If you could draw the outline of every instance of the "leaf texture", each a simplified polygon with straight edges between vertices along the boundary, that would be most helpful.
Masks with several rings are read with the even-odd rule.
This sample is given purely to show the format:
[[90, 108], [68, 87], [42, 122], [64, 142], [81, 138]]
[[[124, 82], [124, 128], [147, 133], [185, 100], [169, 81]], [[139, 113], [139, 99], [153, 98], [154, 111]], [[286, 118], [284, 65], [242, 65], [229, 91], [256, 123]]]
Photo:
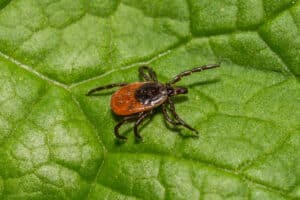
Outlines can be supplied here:
[[[127, 199], [133, 200], [168, 199], [172, 200], [197, 199], [205, 200], [216, 199], [272, 199], [289, 200], [300, 199], [300, 33], [300, 2], [293, 0], [201, 0], [152, 0], [93, 0], [89, 1], [75, 0], [25, 0], [0, 0], [0, 199]], [[140, 143], [134, 141], [132, 126], [129, 122], [120, 131], [130, 139], [124, 144], [117, 143], [112, 130], [119, 119], [109, 109], [109, 100], [113, 90], [102, 93], [98, 96], [86, 97], [85, 93], [91, 88], [115, 82], [131, 82], [139, 80], [137, 70], [140, 65], [152, 66], [163, 83], [180, 72], [196, 66], [221, 62], [222, 68], [201, 72], [182, 80], [180, 84], [189, 88], [189, 94], [174, 99], [179, 115], [200, 132], [199, 138], [187, 137], [191, 133], [181, 128], [177, 129], [165, 123], [159, 108], [152, 118], [140, 128], [144, 141]]]

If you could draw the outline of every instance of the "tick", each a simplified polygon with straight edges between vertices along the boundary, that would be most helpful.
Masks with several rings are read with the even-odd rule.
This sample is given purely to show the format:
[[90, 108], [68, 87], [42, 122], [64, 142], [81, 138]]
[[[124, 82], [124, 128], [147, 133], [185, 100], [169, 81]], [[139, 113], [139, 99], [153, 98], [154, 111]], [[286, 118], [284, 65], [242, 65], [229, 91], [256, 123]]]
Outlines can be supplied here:
[[119, 128], [126, 122], [135, 120], [134, 127], [134, 134], [137, 139], [142, 139], [138, 131], [138, 127], [145, 119], [153, 114], [153, 110], [161, 105], [163, 114], [166, 121], [175, 126], [182, 126], [198, 134], [197, 130], [193, 128], [180, 118], [176, 112], [172, 96], [173, 97], [180, 94], [184, 94], [188, 93], [188, 89], [185, 87], [175, 86], [175, 83], [179, 82], [183, 77], [191, 75], [193, 73], [221, 66], [218, 64], [211, 64], [194, 68], [193, 69], [181, 72], [166, 83], [162, 83], [158, 81], [155, 71], [151, 67], [145, 66], [141, 66], [139, 69], [139, 74], [142, 79], [142, 82], [125, 83], [115, 83], [91, 89], [86, 95], [89, 96], [101, 90], [117, 87], [122, 87], [112, 95], [110, 105], [113, 112], [117, 115], [124, 118], [118, 122], [114, 129], [114, 133], [117, 138], [121, 140], [126, 140], [127, 138], [119, 134]]

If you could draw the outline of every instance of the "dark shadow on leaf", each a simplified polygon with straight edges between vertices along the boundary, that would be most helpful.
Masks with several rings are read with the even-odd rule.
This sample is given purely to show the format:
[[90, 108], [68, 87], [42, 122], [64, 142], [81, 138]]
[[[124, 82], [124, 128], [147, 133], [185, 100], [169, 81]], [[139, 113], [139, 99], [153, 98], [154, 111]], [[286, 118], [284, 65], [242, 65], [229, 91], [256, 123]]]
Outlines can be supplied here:
[[[198, 138], [199, 136], [194, 134], [192, 131], [184, 129], [186, 128], [180, 125], [178, 125], [176, 126], [171, 124], [164, 119], [164, 123], [166, 128], [172, 132], [174, 132], [174, 134], [178, 134], [183, 138], [189, 138], [194, 137]], [[191, 134], [182, 133], [184, 132], [188, 132]]]
[[[183, 139], [194, 138], [196, 139], [199, 138], [199, 135], [196, 134], [191, 131], [187, 130], [180, 129], [179, 133]], [[190, 134], [182, 133], [183, 131], [185, 132], [189, 131], [187, 132], [190, 132]]]
[[116, 91], [110, 91], [106, 92], [100, 92], [88, 95], [85, 96], [91, 97], [106, 96], [110, 95], [110, 96]]
[[[164, 119], [165, 126], [167, 129], [173, 132], [175, 133], [173, 134], [179, 134], [183, 139], [190, 138], [197, 138], [200, 136], [193, 133], [194, 132], [187, 130], [183, 130], [185, 129], [184, 127], [179, 125], [177, 126], [172, 125], [170, 124], [165, 120]], [[187, 134], [182, 132], [191, 132], [191, 134]]]
[[199, 82], [194, 83], [188, 86], [189, 88], [200, 87], [204, 85], [213, 84], [217, 83], [218, 82], [222, 80], [218, 78], [218, 79], [209, 80], [205, 81]]
[[188, 96], [184, 95], [185, 96], [175, 96], [173, 100], [176, 107], [176, 104], [188, 101]]

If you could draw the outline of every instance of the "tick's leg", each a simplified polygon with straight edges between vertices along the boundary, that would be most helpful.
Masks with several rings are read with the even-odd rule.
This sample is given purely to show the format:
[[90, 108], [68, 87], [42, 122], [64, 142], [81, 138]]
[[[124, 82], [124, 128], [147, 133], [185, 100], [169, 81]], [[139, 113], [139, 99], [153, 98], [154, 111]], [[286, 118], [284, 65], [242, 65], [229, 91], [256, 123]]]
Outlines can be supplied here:
[[128, 116], [126, 117], [125, 117], [120, 121], [118, 123], [115, 127], [114, 129], [114, 133], [117, 138], [123, 140], [127, 140], [127, 137], [120, 135], [118, 129], [119, 131], [119, 129], [124, 123], [136, 118], [138, 117], [136, 116]]
[[215, 68], [220, 66], [220, 64], [209, 64], [211, 65], [207, 65], [199, 67], [193, 68], [193, 69], [182, 72], [174, 77], [174, 78], [169, 81], [168, 84], [173, 84], [181, 80], [182, 77], [191, 75], [193, 73], [198, 72], [209, 69]]
[[164, 103], [162, 106], [162, 110], [164, 117], [168, 123], [169, 122], [171, 124], [175, 125], [173, 126], [180, 125], [180, 123], [176, 121], [172, 120], [167, 111], [167, 107], [166, 109], [167, 103]]
[[[157, 82], [157, 77], [155, 71], [150, 67], [146, 66], [143, 66], [139, 67], [139, 73], [141, 77], [142, 78], [144, 79], [142, 80], [148, 81], [152, 81]], [[145, 73], [145, 71], [148, 71], [148, 73]]]
[[115, 83], [107, 85], [106, 85], [91, 89], [86, 95], [88, 96], [98, 91], [105, 89], [109, 89], [115, 87], [119, 87], [127, 85], [129, 83]]
[[138, 132], [138, 127], [142, 122], [142, 121], [152, 114], [152, 111], [148, 111], [150, 112], [144, 112], [140, 114], [142, 115], [140, 115], [135, 123], [134, 128], [134, 134], [137, 139], [141, 140], [142, 138]]
[[197, 135], [198, 133], [198, 131], [197, 130], [193, 128], [181, 119], [176, 112], [175, 107], [173, 102], [169, 97], [168, 101], [170, 105], [170, 109], [173, 115], [180, 125], [184, 126], [185, 127], [190, 130], [194, 131]]

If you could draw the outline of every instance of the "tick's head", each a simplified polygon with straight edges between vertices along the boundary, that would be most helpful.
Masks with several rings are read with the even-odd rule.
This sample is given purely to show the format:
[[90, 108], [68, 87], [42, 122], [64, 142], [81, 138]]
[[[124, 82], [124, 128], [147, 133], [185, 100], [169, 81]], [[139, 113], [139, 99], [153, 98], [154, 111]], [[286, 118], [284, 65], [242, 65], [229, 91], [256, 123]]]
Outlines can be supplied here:
[[186, 87], [176, 86], [174, 87], [170, 85], [167, 85], [168, 96], [172, 96], [180, 94], [184, 94], [188, 93], [188, 89]]

